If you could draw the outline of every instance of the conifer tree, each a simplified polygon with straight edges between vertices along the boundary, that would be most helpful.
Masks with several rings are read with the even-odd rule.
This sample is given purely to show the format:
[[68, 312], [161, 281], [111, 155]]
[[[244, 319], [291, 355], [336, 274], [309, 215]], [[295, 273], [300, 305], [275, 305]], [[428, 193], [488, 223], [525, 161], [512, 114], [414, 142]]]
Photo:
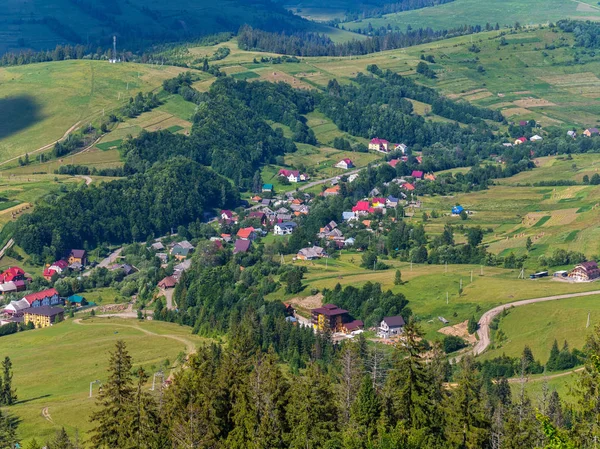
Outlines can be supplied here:
[[474, 449], [485, 447], [489, 438], [489, 429], [490, 423], [482, 404], [481, 398], [482, 382], [474, 366], [474, 360], [472, 356], [465, 356], [460, 363], [460, 372], [455, 378], [457, 385], [451, 392], [448, 401], [446, 413], [446, 433], [448, 440], [455, 448]]
[[137, 373], [138, 380], [131, 411], [131, 427], [129, 431], [131, 435], [130, 447], [138, 449], [151, 449], [155, 447], [154, 443], [159, 435], [161, 428], [160, 420], [156, 404], [152, 396], [143, 390], [143, 388], [149, 377], [141, 367]]
[[1, 387], [1, 404], [9, 406], [14, 404], [17, 400], [16, 391], [12, 387], [12, 379], [13, 375], [12, 370], [12, 363], [8, 355], [4, 360], [2, 364], [3, 372]]
[[50, 444], [49, 449], [74, 449], [74, 446], [64, 428], [60, 429], [62, 430], [57, 431], [56, 436]]
[[92, 414], [91, 421], [97, 425], [92, 433], [91, 442], [94, 447], [111, 449], [119, 447], [125, 447], [130, 438], [130, 427], [124, 423], [130, 423], [130, 408], [134, 398], [131, 375], [132, 361], [123, 341], [119, 340], [116, 344], [115, 349], [110, 355], [108, 373], [108, 380], [102, 387], [97, 400], [99, 410]]
[[395, 274], [394, 285], [400, 285], [402, 284], [401, 271], [398, 269]]
[[381, 410], [381, 405], [380, 400], [373, 386], [372, 380], [368, 376], [364, 376], [359, 390], [356, 399], [352, 405], [351, 412], [350, 427], [354, 428], [362, 439], [367, 442], [371, 442], [376, 431], [376, 426]]

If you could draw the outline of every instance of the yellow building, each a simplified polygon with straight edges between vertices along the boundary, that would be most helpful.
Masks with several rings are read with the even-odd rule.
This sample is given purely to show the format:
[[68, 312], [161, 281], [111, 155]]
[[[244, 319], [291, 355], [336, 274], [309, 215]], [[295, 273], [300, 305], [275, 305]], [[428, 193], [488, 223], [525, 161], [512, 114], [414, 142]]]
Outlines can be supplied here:
[[46, 306], [42, 306], [40, 307], [34, 307], [27, 309], [24, 313], [24, 324], [26, 325], [31, 322], [33, 323], [36, 328], [42, 328], [51, 326], [56, 323], [60, 322], [64, 320], [64, 311], [62, 308]]

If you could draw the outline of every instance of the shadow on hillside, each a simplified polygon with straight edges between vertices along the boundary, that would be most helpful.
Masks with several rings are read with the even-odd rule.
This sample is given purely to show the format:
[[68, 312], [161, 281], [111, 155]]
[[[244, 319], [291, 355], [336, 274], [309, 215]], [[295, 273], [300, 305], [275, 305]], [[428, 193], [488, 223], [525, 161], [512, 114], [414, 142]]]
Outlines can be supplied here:
[[40, 396], [22, 400], [18, 400], [15, 404], [23, 404], [41, 399], [47, 398], [51, 396], [50, 394], [47, 394]]
[[25, 129], [42, 119], [41, 108], [33, 96], [26, 95], [21, 95], [3, 98], [0, 98], [0, 140]]

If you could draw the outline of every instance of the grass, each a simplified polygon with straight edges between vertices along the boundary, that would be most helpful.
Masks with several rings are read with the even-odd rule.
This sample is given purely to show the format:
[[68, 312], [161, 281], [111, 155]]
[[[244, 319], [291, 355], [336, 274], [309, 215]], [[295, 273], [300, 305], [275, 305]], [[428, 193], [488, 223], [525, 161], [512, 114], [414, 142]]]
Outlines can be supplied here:
[[[449, 320], [451, 325], [462, 322], [473, 316], [477, 318], [485, 311], [503, 303], [549, 295], [598, 289], [596, 284], [570, 284], [557, 282], [550, 279], [536, 281], [518, 280], [519, 270], [515, 270], [467, 265], [448, 265], [447, 269], [441, 265], [421, 265], [413, 264], [412, 271], [410, 264], [393, 260], [384, 261], [392, 267], [384, 271], [365, 270], [359, 267], [361, 253], [345, 252], [339, 259], [324, 260], [311, 262], [295, 261], [293, 265], [306, 266], [308, 271], [305, 277], [305, 289], [298, 295], [286, 295], [283, 289], [269, 295], [271, 299], [289, 299], [294, 296], [306, 297], [310, 295], [312, 289], [332, 289], [339, 283], [343, 286], [353, 285], [359, 287], [367, 282], [380, 282], [383, 289], [390, 289], [394, 292], [403, 293], [409, 301], [409, 306], [424, 328], [427, 339], [439, 339], [441, 334], [436, 331], [444, 325], [437, 319], [439, 315]], [[394, 285], [395, 270], [400, 269], [405, 283], [399, 286]], [[463, 293], [459, 296], [458, 291], [461, 280], [463, 284]], [[446, 293], [448, 293], [448, 304], [446, 304]]]
[[4, 68], [0, 68], [0, 161], [32, 151], [61, 138], [68, 129], [77, 123], [86, 124], [117, 108], [131, 96], [140, 91], [145, 92], [154, 90], [160, 87], [163, 80], [174, 77], [185, 69], [175, 67], [125, 63], [121, 64], [110, 64], [104, 61], [70, 60]]
[[[502, 318], [499, 328], [506, 335], [506, 339], [501, 343], [494, 341], [495, 348], [488, 351], [482, 357], [491, 358], [504, 354], [513, 357], [521, 356], [525, 344], [531, 348], [536, 358], [543, 363], [547, 362], [553, 342], [556, 338], [561, 348], [564, 341], [568, 341], [570, 347], [582, 349], [588, 335], [592, 333], [595, 325], [600, 323], [600, 312], [597, 307], [600, 296], [588, 296], [590, 297], [573, 298], [551, 302], [533, 304], [511, 309], [506, 317]], [[590, 319], [590, 326], [586, 328], [589, 313]]]
[[99, 150], [105, 151], [111, 149], [118, 148], [121, 144], [123, 141], [123, 139], [119, 139], [117, 140], [116, 140], [100, 143], [96, 145], [96, 148], [101, 149]]
[[[82, 436], [92, 428], [88, 418], [95, 408], [94, 400], [88, 398], [90, 381], [97, 379], [106, 382], [106, 370], [109, 353], [117, 340], [124, 340], [133, 359], [135, 368], [142, 366], [151, 374], [168, 359], [173, 367], [178, 354], [186, 350], [186, 343], [165, 336], [174, 336], [194, 346], [201, 344], [204, 340], [191, 334], [190, 328], [173, 324], [152, 321], [142, 322], [132, 320], [106, 319], [98, 318], [84, 321], [84, 325], [76, 324], [71, 319], [50, 328], [29, 331], [4, 337], [0, 340], [0, 351], [11, 358], [14, 368], [14, 382], [20, 402], [11, 408], [11, 412], [23, 420], [19, 430], [19, 436], [23, 441], [34, 437], [44, 442], [63, 426], [73, 435], [76, 429]], [[42, 417], [41, 412], [46, 406], [52, 419], [52, 424]], [[143, 333], [142, 328], [152, 334]]]
[[385, 15], [380, 18], [371, 18], [343, 24], [345, 28], [352, 30], [359, 28], [365, 29], [369, 23], [375, 28], [390, 25], [404, 30], [409, 23], [413, 28], [428, 27], [435, 29], [447, 29], [454, 28], [460, 25], [484, 25], [488, 23], [494, 24], [498, 22], [503, 27], [518, 22], [522, 25], [545, 23], [570, 17], [591, 20], [600, 20], [600, 10], [597, 6], [585, 7], [576, 2], [568, 0], [532, 0], [525, 2], [517, 0], [492, 0], [485, 2], [474, 0], [456, 0], [450, 3], [433, 7]]

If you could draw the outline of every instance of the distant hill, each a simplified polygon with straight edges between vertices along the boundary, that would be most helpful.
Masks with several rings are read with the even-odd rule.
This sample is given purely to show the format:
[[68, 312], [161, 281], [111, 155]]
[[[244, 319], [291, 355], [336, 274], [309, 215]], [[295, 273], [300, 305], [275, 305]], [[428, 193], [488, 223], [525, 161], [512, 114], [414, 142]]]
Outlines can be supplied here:
[[39, 50], [52, 48], [59, 44], [88, 44], [108, 49], [113, 33], [118, 36], [119, 45], [130, 50], [138, 50], [150, 44], [194, 39], [198, 37], [226, 31], [236, 31], [245, 23], [257, 28], [270, 31], [295, 30], [311, 28], [312, 24], [269, 0], [179, 0], [170, 2], [162, 0], [48, 0], [4, 0], [0, 20], [0, 54], [9, 51], [16, 52], [27, 49]]

